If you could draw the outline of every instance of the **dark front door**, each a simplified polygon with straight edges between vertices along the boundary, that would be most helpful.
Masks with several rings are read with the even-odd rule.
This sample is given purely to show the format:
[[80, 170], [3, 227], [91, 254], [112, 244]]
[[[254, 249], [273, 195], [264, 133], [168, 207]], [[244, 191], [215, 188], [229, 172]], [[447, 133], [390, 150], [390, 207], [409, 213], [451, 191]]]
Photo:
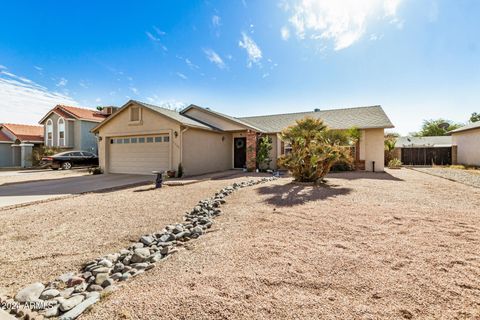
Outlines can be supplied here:
[[244, 168], [246, 165], [246, 138], [234, 138], [234, 168]]

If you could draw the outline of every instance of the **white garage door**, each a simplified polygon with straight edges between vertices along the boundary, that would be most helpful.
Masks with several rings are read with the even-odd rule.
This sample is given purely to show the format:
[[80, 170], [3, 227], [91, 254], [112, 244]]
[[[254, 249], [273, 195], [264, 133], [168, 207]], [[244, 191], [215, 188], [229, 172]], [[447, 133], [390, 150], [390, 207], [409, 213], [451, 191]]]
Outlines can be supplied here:
[[154, 171], [163, 170], [169, 170], [170, 150], [170, 142], [169, 135], [157, 135], [153, 136], [114, 137], [109, 140], [109, 172], [112, 173], [150, 174]]

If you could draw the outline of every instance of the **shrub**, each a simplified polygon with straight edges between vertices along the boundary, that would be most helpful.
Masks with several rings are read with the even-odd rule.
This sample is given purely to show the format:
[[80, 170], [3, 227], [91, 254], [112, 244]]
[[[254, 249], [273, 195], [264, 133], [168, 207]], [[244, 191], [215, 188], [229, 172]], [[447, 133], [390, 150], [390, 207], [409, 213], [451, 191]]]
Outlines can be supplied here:
[[103, 170], [99, 167], [92, 167], [88, 169], [88, 172], [93, 175], [103, 174]]
[[32, 151], [32, 164], [34, 167], [39, 165], [40, 162], [43, 157], [50, 156], [58, 153], [62, 151], [62, 149], [54, 147], [40, 146], [42, 147], [34, 147]]
[[180, 178], [182, 177], [184, 173], [183, 172], [183, 167], [181, 163], [179, 163], [177, 173], [177, 177]]
[[272, 149], [272, 142], [270, 137], [266, 136], [260, 138], [257, 150], [256, 158], [258, 167], [261, 171], [264, 171], [268, 169], [271, 161], [270, 156], [270, 152]]
[[345, 135], [337, 131], [330, 130], [324, 125], [321, 119], [307, 118], [301, 120], [297, 120], [296, 124], [286, 129], [282, 133], [282, 140], [291, 144], [292, 151], [280, 158], [279, 163], [290, 171], [297, 182], [311, 182], [318, 184], [324, 181], [323, 179], [337, 161], [343, 161], [351, 163], [351, 159], [349, 147], [345, 146]]
[[388, 163], [388, 167], [391, 168], [400, 168], [402, 166], [402, 162], [399, 159], [395, 158], [391, 160]]

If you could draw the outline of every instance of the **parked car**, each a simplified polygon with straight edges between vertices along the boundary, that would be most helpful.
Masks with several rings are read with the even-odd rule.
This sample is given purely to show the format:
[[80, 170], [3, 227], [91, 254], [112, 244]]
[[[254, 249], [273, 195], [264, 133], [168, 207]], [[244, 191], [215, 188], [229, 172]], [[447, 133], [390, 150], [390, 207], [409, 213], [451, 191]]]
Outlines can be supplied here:
[[50, 156], [46, 157], [43, 157], [40, 163], [40, 166], [45, 167], [49, 167], [54, 170], [58, 170], [60, 168], [67, 170], [71, 169], [73, 167], [98, 166], [99, 162], [98, 157], [94, 154], [90, 152], [82, 151], [67, 151]]

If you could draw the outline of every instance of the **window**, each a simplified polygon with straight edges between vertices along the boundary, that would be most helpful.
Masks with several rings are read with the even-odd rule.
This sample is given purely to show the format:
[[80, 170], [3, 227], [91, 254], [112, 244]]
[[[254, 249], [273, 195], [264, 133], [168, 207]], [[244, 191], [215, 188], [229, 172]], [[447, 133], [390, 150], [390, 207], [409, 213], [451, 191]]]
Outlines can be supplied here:
[[292, 147], [290, 143], [285, 143], [284, 150], [284, 154], [290, 154], [292, 151]]
[[63, 118], [59, 118], [57, 123], [58, 125], [58, 146], [61, 147], [66, 146], [65, 135], [65, 121]]
[[123, 143], [123, 139], [116, 139], [116, 143], [118, 144], [122, 144]]
[[137, 143], [137, 138], [131, 138], [130, 141], [132, 143]]
[[81, 157], [83, 156], [81, 152], [73, 152], [69, 154], [71, 155], [69, 156], [77, 157]]
[[89, 152], [82, 152], [83, 156], [88, 157], [92, 157], [95, 155]]
[[158, 143], [162, 142], [162, 137], [155, 137], [155, 142]]
[[140, 122], [141, 118], [141, 114], [140, 107], [131, 107], [130, 110], [130, 121], [133, 122]]
[[147, 137], [146, 140], [147, 143], [153, 143], [154, 140], [153, 137]]
[[126, 144], [130, 143], [130, 139], [128, 138], [124, 138], [123, 141], [124, 144]]
[[138, 143], [145, 143], [145, 138], [143, 137], [139, 138], [138, 139]]
[[52, 145], [53, 147], [53, 121], [50, 119], [48, 119], [46, 125], [46, 133], [47, 131], [46, 138], [46, 145], [51, 147]]
[[163, 138], [163, 142], [169, 142], [169, 136], [164, 136]]

